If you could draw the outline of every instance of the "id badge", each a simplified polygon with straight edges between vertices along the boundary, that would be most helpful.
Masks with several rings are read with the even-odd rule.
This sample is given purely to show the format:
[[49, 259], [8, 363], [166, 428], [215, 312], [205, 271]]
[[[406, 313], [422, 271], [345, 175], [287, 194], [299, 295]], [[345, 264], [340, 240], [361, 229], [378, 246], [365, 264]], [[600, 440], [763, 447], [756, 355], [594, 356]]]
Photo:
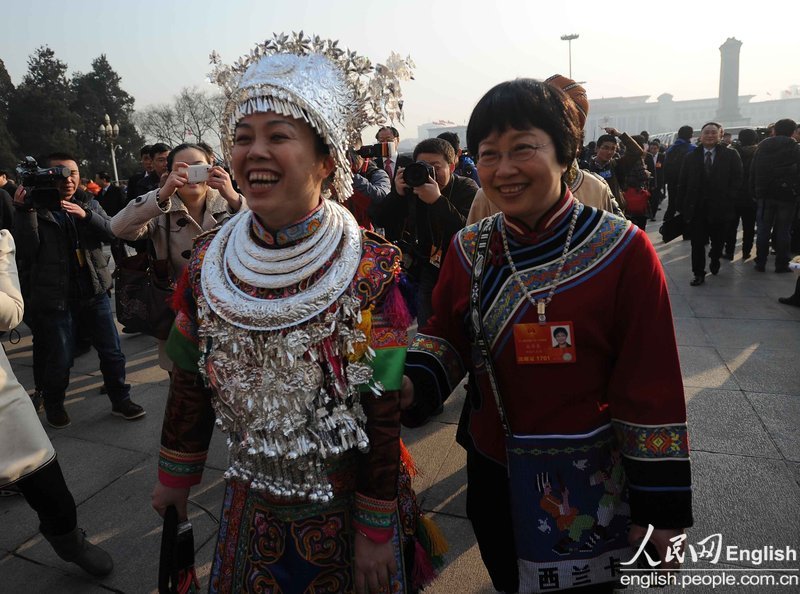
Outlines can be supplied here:
[[515, 324], [513, 328], [516, 357], [517, 363], [522, 365], [537, 364], [576, 363], [576, 353], [574, 332], [572, 322], [547, 322], [543, 323]]

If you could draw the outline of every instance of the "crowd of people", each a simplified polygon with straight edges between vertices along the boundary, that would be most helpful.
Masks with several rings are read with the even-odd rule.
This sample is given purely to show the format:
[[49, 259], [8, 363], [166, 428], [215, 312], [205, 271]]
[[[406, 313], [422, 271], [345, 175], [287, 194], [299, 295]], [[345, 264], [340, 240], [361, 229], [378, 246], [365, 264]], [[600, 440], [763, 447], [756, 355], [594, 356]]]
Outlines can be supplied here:
[[[159, 341], [159, 363], [170, 377], [152, 505], [162, 516], [171, 505], [184, 520], [190, 489], [200, 482], [214, 423], [228, 434], [229, 468], [209, 590], [235, 593], [258, 580], [269, 591], [299, 591], [322, 584], [336, 592], [414, 592], [430, 581], [444, 548], [437, 526], [420, 512], [411, 484], [413, 468], [400, 438], [401, 426], [418, 427], [435, 415], [466, 374], [467, 394], [456, 440], [467, 450], [467, 511], [485, 565], [498, 592], [530, 592], [542, 589], [611, 593], [620, 562], [648, 537], [664, 569], [677, 569], [673, 543], [693, 521], [684, 393], [665, 276], [645, 228], [666, 201], [665, 222], [681, 216], [684, 238], [691, 241], [691, 286], [700, 286], [734, 256], [740, 224], [742, 257], [764, 273], [773, 248], [775, 273], [787, 272], [800, 235], [796, 225], [800, 195], [800, 127], [791, 119], [778, 120], [760, 143], [754, 130], [742, 130], [732, 143], [719, 123], [682, 127], [671, 146], [609, 127], [594, 144], [581, 141], [589, 106], [585, 88], [564, 76], [508, 81], [491, 88], [478, 102], [469, 120], [465, 152], [455, 134], [421, 140], [410, 155], [398, 154], [399, 132], [376, 112], [377, 144], [363, 147], [352, 73], [334, 51], [276, 47], [247, 56], [222, 77], [226, 97], [223, 151], [232, 168], [225, 169], [208, 145], [156, 143], [141, 149], [142, 172], [129, 177], [125, 192], [104, 172], [84, 181], [77, 156], [53, 151], [45, 165], [69, 170], [49, 207], [30, 199], [35, 189], [15, 185], [0, 171], [0, 329], [11, 329], [24, 319], [33, 334], [34, 390], [30, 398], [1, 357], [5, 380], [0, 389], [0, 486], [15, 484], [40, 517], [42, 532], [61, 557], [100, 577], [112, 571], [111, 557], [88, 541], [77, 526], [75, 505], [36, 410], [43, 405], [45, 423], [58, 430], [71, 422], [64, 404], [72, 365], [82, 339], [96, 349], [112, 414], [132, 422], [146, 415], [133, 400], [111, 303], [112, 282], [106, 244], [118, 267], [133, 251], [150, 250], [168, 265], [177, 317], [168, 338]], [[800, 280], [794, 294], [780, 302], [800, 307]], [[321, 543], [306, 551], [309, 533]]]

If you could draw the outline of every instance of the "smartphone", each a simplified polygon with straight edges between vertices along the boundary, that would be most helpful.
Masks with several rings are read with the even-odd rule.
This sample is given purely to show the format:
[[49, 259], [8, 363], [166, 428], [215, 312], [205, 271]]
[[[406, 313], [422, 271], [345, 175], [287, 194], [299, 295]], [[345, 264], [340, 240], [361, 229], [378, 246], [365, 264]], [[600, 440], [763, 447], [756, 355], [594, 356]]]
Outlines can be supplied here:
[[209, 176], [209, 171], [212, 166], [208, 164], [200, 164], [196, 165], [189, 165], [186, 169], [189, 183], [198, 183], [207, 181]]

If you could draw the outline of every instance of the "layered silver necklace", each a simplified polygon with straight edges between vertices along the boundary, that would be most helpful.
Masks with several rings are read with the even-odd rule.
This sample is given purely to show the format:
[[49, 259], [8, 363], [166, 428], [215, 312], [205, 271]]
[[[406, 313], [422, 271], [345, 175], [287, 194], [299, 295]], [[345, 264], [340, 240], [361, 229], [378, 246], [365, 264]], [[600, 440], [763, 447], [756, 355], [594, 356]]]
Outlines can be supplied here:
[[[201, 272], [202, 295], [198, 300], [199, 338], [203, 350], [199, 369], [214, 390], [218, 426], [228, 433], [229, 467], [225, 477], [249, 482], [251, 487], [279, 497], [324, 502], [333, 497], [326, 460], [352, 449], [367, 450], [366, 418], [359, 400], [359, 386], [366, 384], [377, 392], [382, 388], [372, 381], [372, 370], [364, 361], [348, 362], [355, 344], [367, 338], [357, 326], [361, 319], [360, 302], [349, 290], [361, 259], [361, 233], [352, 215], [338, 204], [325, 199], [320, 226], [305, 240], [285, 248], [268, 248], [258, 245], [251, 236], [251, 212], [240, 213], [219, 230], [207, 249]], [[326, 264], [328, 268], [307, 289], [273, 299], [253, 297], [236, 286], [234, 278], [256, 288], [275, 289], [292, 287], [317, 275]]]
[[548, 286], [541, 290], [549, 290], [544, 298], [536, 300], [523, 282], [519, 273], [513, 261], [508, 244], [505, 219], [501, 214], [500, 223], [502, 241], [505, 255], [513, 276], [520, 289], [532, 306], [536, 308], [539, 324], [546, 324], [546, 309], [552, 300], [557, 288], [560, 283], [576, 226], [579, 213], [577, 202], [573, 199], [572, 204], [573, 211], [563, 249], [557, 265], [553, 279]]

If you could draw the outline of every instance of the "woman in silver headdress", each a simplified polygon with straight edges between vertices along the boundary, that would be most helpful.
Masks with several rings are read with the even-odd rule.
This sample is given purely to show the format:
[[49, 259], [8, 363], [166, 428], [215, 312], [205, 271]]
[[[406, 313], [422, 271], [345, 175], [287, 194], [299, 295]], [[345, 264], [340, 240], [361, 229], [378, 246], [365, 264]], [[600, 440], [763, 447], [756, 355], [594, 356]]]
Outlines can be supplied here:
[[199, 482], [214, 421], [228, 435], [229, 463], [220, 530], [211, 573], [210, 592], [351, 592], [414, 591], [431, 573], [431, 556], [418, 544], [417, 535], [428, 527], [423, 541], [432, 543], [429, 520], [420, 517], [401, 458], [399, 392], [405, 355], [408, 314], [398, 288], [400, 253], [383, 239], [360, 228], [344, 206], [323, 197], [329, 189], [342, 199], [352, 195], [351, 176], [345, 149], [365, 120], [363, 76], [373, 70], [367, 61], [339, 50], [334, 42], [280, 36], [231, 69], [218, 65], [214, 75], [228, 93], [224, 130], [236, 178], [251, 209], [197, 239], [184, 282], [177, 290], [181, 304], [166, 350], [175, 363], [163, 429], [158, 481], [152, 503], [161, 514], [170, 503], [185, 517], [189, 488]]

